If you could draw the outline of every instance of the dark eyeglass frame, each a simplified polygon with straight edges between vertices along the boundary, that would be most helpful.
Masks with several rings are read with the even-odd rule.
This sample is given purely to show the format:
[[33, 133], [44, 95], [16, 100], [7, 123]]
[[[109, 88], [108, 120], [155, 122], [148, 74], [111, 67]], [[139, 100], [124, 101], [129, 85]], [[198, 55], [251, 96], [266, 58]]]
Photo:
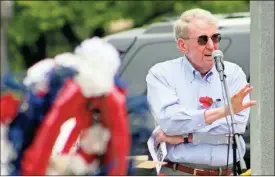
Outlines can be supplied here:
[[208, 43], [208, 39], [211, 38], [211, 39], [213, 42], [214, 43], [218, 43], [220, 42], [222, 38], [220, 33], [217, 33], [213, 34], [210, 38], [209, 36], [205, 35], [202, 35], [196, 38], [182, 38], [185, 39], [197, 39], [198, 44], [202, 46], [206, 45]]

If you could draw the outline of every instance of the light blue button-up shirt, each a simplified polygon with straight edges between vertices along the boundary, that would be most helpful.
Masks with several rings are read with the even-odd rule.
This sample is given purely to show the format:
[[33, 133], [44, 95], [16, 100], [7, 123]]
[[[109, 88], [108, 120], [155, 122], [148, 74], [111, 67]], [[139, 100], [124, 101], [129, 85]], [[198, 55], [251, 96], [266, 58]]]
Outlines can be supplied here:
[[[166, 61], [155, 65], [150, 69], [146, 78], [147, 84], [147, 95], [150, 106], [156, 122], [167, 135], [181, 135], [189, 133], [222, 134], [228, 134], [231, 129], [231, 117], [227, 116], [230, 127], [229, 128], [225, 117], [214, 122], [210, 125], [206, 124], [204, 117], [205, 108], [199, 104], [199, 98], [207, 96], [213, 98], [214, 102], [211, 107], [206, 109], [222, 107], [226, 101], [225, 93], [215, 66], [202, 78], [200, 73], [193, 68], [185, 56], [177, 59]], [[166, 159], [173, 162], [184, 163], [206, 164], [213, 166], [225, 166], [227, 161], [227, 145], [195, 144], [184, 144], [172, 145], [167, 143], [167, 155]], [[230, 97], [237, 92], [247, 83], [246, 76], [242, 69], [237, 65], [233, 63], [224, 61], [225, 73]], [[235, 131], [239, 133], [244, 133], [248, 121], [250, 108], [234, 115], [234, 119], [237, 124]], [[242, 137], [240, 138], [241, 150], [241, 155], [244, 156], [245, 152], [245, 143]], [[232, 148], [230, 144], [229, 164], [233, 163]], [[247, 95], [244, 100], [247, 101], [250, 99]], [[238, 152], [236, 157], [239, 159]]]

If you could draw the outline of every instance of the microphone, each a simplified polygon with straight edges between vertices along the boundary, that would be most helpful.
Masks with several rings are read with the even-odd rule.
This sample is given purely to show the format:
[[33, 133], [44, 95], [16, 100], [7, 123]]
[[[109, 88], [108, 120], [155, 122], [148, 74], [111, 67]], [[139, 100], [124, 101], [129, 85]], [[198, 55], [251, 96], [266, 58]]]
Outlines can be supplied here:
[[223, 58], [224, 58], [223, 52], [219, 50], [216, 50], [212, 52], [212, 58], [214, 61], [216, 69], [218, 72], [220, 76], [220, 80], [223, 81], [224, 77], [225, 77], [223, 73], [224, 69], [224, 62]]

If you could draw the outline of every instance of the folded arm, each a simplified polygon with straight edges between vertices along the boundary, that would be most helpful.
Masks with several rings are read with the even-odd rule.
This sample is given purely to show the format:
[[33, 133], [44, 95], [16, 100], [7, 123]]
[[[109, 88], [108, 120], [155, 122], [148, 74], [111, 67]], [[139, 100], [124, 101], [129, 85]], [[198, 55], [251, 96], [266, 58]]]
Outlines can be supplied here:
[[[202, 134], [208, 135], [206, 134], [216, 135], [220, 135], [224, 134], [224, 135], [229, 133], [229, 129], [228, 125], [230, 126], [230, 133], [232, 134], [231, 122], [231, 118], [229, 116], [228, 119], [228, 124], [227, 123], [225, 118], [223, 118], [214, 122], [210, 125], [207, 127], [208, 131]], [[166, 142], [170, 144], [179, 144], [184, 142], [184, 138], [182, 133], [182, 135], [175, 135], [171, 136], [166, 134], [163, 130], [161, 130], [155, 134], [156, 140], [157, 138], [157, 143], [164, 142]], [[237, 125], [235, 131], [237, 133], [243, 134], [246, 126], [246, 122], [242, 123], [237, 123]], [[246, 116], [239, 114], [234, 116], [235, 119], [242, 118], [240, 119], [246, 118]], [[196, 136], [197, 134], [201, 134], [203, 133], [192, 132], [193, 136]], [[190, 141], [189, 139], [189, 142], [192, 141], [192, 137]]]

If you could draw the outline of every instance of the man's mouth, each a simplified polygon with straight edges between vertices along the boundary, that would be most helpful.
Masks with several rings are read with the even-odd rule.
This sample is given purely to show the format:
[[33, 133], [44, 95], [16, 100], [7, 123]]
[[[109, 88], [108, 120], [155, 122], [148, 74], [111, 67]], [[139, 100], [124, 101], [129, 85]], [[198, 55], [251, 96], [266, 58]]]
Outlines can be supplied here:
[[211, 57], [213, 55], [209, 54], [205, 54], [204, 56]]

